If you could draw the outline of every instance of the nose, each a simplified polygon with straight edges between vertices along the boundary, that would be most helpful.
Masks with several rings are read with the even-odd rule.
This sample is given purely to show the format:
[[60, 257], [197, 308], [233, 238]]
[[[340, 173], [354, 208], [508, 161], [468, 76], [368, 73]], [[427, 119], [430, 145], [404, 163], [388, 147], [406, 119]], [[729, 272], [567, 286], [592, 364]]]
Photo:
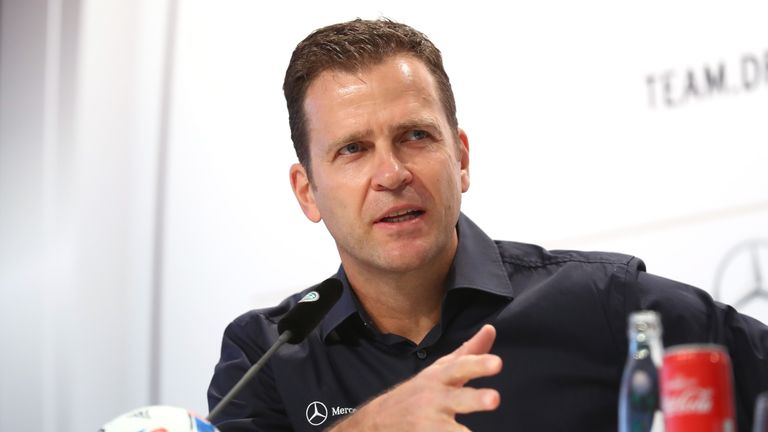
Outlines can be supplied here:
[[413, 174], [398, 156], [395, 152], [388, 149], [379, 149], [375, 162], [374, 173], [372, 179], [372, 187], [376, 190], [384, 191], [387, 190], [397, 190], [410, 183], [413, 178]]

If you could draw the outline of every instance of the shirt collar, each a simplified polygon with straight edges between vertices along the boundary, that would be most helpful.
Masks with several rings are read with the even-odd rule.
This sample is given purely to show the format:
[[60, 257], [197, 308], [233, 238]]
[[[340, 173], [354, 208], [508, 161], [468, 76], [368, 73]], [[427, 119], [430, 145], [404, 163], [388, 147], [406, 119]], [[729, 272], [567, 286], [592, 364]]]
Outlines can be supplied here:
[[349, 317], [358, 311], [358, 304], [352, 291], [347, 277], [342, 265], [335, 276], [341, 281], [343, 289], [342, 294], [338, 301], [331, 309], [321, 323], [319, 327], [320, 335], [323, 340], [339, 325]]
[[[466, 288], [472, 289], [509, 298], [513, 298], [513, 290], [495, 243], [475, 224], [461, 212], [457, 226], [459, 241], [453, 264], [446, 281], [446, 287], [447, 291]], [[323, 340], [339, 325], [353, 314], [358, 313], [362, 320], [365, 314], [355, 297], [343, 268], [341, 265], [336, 276], [342, 283], [343, 291], [339, 300], [331, 309], [320, 325], [320, 335]]]
[[446, 286], [448, 290], [460, 288], [470, 288], [510, 298], [513, 298], [513, 290], [503, 263], [496, 243], [481, 230], [478, 226], [462, 213], [457, 224], [457, 228], [459, 235], [459, 242], [452, 269], [446, 282]]

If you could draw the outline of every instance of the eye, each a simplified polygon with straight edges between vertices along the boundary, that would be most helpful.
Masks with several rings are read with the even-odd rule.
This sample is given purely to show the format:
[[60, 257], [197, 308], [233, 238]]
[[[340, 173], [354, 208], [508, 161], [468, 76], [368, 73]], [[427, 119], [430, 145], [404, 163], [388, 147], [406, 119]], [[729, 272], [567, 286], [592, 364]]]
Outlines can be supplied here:
[[358, 143], [351, 143], [344, 146], [339, 150], [339, 154], [342, 155], [348, 155], [357, 153], [363, 150], [361, 145]]
[[425, 131], [421, 130], [411, 130], [405, 135], [405, 139], [409, 141], [416, 141], [428, 138], [429, 134]]

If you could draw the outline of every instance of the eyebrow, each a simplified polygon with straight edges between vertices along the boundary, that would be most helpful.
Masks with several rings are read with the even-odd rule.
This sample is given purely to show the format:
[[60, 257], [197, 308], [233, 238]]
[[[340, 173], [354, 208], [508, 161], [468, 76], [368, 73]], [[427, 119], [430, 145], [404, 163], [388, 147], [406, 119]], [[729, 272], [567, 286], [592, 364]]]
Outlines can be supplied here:
[[357, 142], [363, 141], [364, 137], [372, 135], [372, 130], [366, 129], [367, 130], [353, 132], [338, 139], [331, 142], [329, 149], [329, 153], [335, 153], [335, 149], [344, 145]]
[[398, 124], [391, 129], [391, 132], [396, 134], [415, 129], [426, 129], [437, 138], [441, 138], [439, 124], [436, 119], [426, 116], [407, 120]]
[[[416, 129], [426, 129], [438, 139], [442, 138], [440, 131], [439, 124], [434, 118], [427, 116], [404, 120], [390, 128], [391, 134], [397, 134]], [[334, 149], [347, 144], [364, 141], [365, 137], [372, 135], [374, 133], [370, 128], [362, 131], [355, 131], [336, 140], [332, 141], [330, 149]]]

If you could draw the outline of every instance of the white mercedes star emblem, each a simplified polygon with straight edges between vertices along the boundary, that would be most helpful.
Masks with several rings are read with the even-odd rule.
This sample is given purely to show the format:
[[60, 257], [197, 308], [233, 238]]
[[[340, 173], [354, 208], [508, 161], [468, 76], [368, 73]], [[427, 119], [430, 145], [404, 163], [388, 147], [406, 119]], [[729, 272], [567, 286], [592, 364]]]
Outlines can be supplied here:
[[768, 239], [753, 239], [738, 244], [726, 254], [717, 271], [713, 293], [715, 298], [730, 304], [739, 309], [750, 306], [754, 303], [768, 299], [768, 261]]
[[308, 422], [313, 426], [317, 426], [325, 422], [328, 416], [328, 411], [326, 405], [319, 401], [315, 401], [310, 403], [307, 407], [306, 412], [306, 417]]

